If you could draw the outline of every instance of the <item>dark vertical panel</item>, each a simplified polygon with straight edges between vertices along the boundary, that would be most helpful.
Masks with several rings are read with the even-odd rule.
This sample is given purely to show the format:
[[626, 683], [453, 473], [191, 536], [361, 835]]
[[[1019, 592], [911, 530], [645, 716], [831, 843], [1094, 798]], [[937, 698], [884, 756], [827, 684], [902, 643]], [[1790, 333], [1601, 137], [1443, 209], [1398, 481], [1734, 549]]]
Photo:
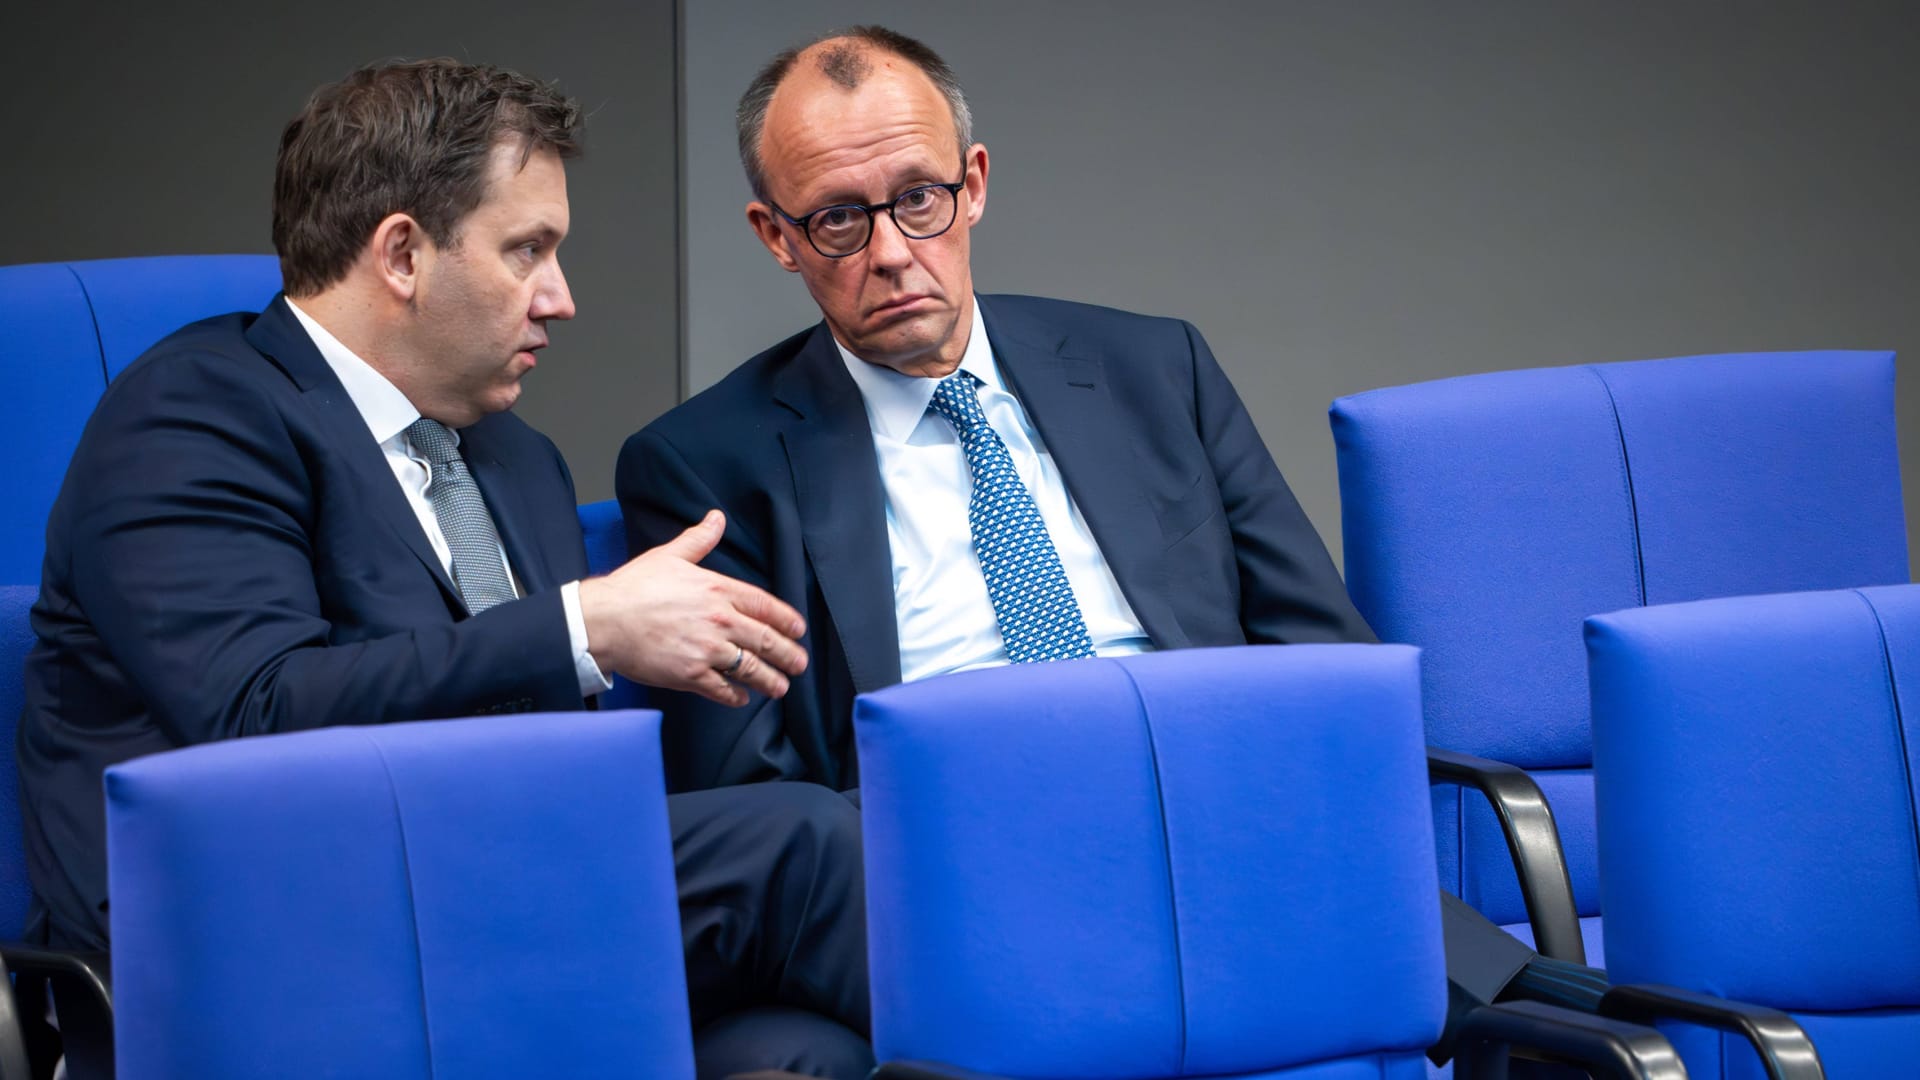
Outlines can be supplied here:
[[557, 440], [573, 466], [583, 500], [609, 496], [614, 455], [624, 435], [671, 404], [678, 393], [677, 79], [674, 0], [572, 0], [543, 7], [500, 0], [421, 0], [403, 5], [353, 0], [301, 7], [218, 0], [185, 0], [164, 5], [34, 4], [11, 12], [0, 53], [12, 80], [2, 105], [8, 150], [0, 170], [0, 205], [7, 208], [7, 227], [0, 231], [0, 263], [172, 253], [270, 251], [270, 185], [279, 132], [313, 88], [377, 57], [447, 55], [508, 66], [558, 82], [590, 110], [587, 156], [568, 169], [574, 231], [561, 252], [581, 313], [571, 324], [556, 326], [553, 345], [527, 383], [520, 413]]

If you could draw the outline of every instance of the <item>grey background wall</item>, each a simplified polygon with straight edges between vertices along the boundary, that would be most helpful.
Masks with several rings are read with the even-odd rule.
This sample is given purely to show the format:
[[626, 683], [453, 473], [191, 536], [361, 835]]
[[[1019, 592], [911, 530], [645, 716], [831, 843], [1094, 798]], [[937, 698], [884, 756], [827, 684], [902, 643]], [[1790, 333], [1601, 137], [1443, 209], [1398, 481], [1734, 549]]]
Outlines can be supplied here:
[[271, 175], [280, 132], [313, 88], [375, 58], [447, 55], [504, 65], [559, 82], [590, 110], [587, 156], [568, 170], [574, 232], [561, 250], [580, 315], [553, 330], [554, 343], [526, 384], [521, 413], [556, 439], [572, 465], [582, 500], [611, 496], [614, 456], [623, 437], [675, 401], [679, 388], [676, 125], [676, 6], [673, 0], [568, 0], [538, 9], [499, 0], [342, 0], [304, 7], [223, 0], [180, 0], [154, 5], [26, 4], [10, 6], [0, 57], [12, 81], [0, 107], [6, 147], [0, 167], [0, 264], [149, 254], [270, 252]]
[[747, 231], [729, 112], [757, 66], [779, 48], [830, 27], [877, 20], [932, 43], [963, 78], [992, 164], [988, 213], [974, 240], [976, 284], [983, 291], [1034, 292], [1189, 318], [1208, 336], [1316, 525], [1339, 555], [1336, 474], [1324, 409], [1333, 397], [1369, 388], [1483, 370], [1724, 351], [1829, 347], [1892, 348], [1908, 354], [1899, 400], [1910, 525], [1915, 526], [1920, 372], [1920, 66], [1912, 62], [1920, 9], [1895, 3], [1647, 4], [1305, 0], [1286, 3], [1120, 0], [1105, 3], [687, 0], [684, 31], [688, 383], [703, 388], [750, 354], [818, 318], [798, 281], [779, 271]]

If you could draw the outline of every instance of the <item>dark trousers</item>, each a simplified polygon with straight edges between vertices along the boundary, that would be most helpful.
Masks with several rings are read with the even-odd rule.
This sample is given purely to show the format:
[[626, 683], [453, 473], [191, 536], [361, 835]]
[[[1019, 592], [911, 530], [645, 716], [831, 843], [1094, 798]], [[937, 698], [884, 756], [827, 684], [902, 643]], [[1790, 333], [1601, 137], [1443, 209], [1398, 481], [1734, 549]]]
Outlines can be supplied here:
[[672, 795], [669, 804], [698, 1080], [715, 1080], [738, 1073], [774, 1068], [834, 1080], [863, 1080], [875, 1063], [868, 1040], [870, 1008], [859, 812], [854, 804], [826, 787], [802, 783], [762, 783]]

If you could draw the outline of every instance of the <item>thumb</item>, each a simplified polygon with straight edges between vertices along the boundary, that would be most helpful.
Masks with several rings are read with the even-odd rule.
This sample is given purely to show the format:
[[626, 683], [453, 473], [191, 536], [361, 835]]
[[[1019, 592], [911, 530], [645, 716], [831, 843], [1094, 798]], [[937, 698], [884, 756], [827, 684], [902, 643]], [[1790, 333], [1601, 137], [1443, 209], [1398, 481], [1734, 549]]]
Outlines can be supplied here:
[[698, 563], [717, 546], [725, 531], [725, 516], [716, 509], [708, 512], [700, 521], [657, 549], [691, 563]]

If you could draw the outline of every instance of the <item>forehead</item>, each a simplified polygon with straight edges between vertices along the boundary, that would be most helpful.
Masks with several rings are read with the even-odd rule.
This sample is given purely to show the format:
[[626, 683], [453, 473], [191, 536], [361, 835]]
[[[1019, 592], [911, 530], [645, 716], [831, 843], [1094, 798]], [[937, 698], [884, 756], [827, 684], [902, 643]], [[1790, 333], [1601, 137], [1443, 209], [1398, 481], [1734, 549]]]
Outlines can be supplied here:
[[564, 230], [568, 217], [568, 208], [564, 161], [551, 147], [540, 147], [528, 155], [522, 142], [510, 140], [497, 143], [490, 152], [486, 173], [486, 185], [480, 202], [469, 216], [476, 221], [483, 220], [509, 226], [524, 223], [537, 223]]
[[891, 181], [908, 172], [926, 173], [926, 179], [942, 179], [956, 168], [956, 129], [946, 100], [929, 78], [908, 60], [877, 50], [869, 53], [870, 71], [855, 89], [848, 90], [822, 73], [812, 52], [801, 55], [770, 101], [760, 147], [768, 183], [775, 195], [804, 201], [813, 196], [885, 195]]

